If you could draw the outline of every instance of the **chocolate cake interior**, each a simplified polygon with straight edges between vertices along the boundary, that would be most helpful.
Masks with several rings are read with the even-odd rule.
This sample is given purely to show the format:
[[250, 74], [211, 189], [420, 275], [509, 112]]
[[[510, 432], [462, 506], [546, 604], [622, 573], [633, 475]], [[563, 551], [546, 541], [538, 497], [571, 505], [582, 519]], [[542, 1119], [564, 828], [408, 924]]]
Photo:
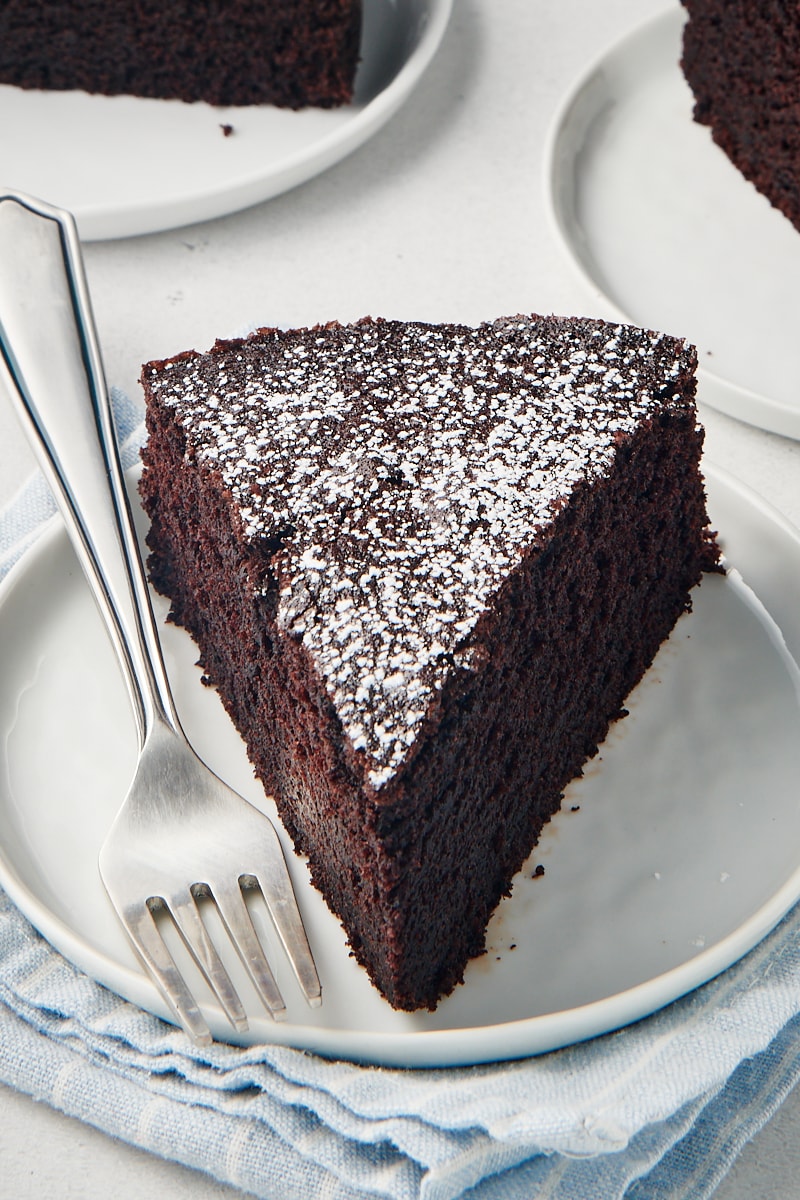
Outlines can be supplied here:
[[214, 106], [273, 105], [295, 109], [307, 106], [332, 107], [351, 101], [360, 45], [361, 0], [269, 0], [113, 0], [0, 0], [0, 83], [45, 90], [83, 90], [87, 92], [189, 101], [203, 100]]
[[757, 0], [683, 0], [689, 18], [684, 29], [681, 67], [695, 97], [694, 118], [709, 127], [713, 138], [743, 175], [800, 231], [800, 14], [793, 4], [764, 4]]

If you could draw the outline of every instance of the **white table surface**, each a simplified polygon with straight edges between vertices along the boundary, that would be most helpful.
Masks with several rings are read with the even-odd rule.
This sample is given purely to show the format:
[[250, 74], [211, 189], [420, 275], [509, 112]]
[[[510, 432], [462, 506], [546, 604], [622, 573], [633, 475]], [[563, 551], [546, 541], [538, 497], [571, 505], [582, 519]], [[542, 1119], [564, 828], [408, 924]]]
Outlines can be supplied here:
[[[407, 318], [475, 320], [519, 312], [591, 313], [603, 310], [570, 267], [552, 236], [544, 209], [541, 164], [545, 135], [559, 99], [588, 61], [635, 23], [665, 7], [658, 0], [456, 0], [453, 19], [437, 59], [405, 107], [374, 139], [347, 160], [297, 190], [256, 208], [206, 224], [128, 240], [87, 245], [86, 263], [109, 381], [135, 394], [140, 363], [190, 347], [200, 349], [253, 323], [293, 324], [376, 315]], [[0, 1196], [132, 1200], [151, 1193], [179, 1200], [218, 1200], [238, 1193], [194, 1172], [153, 1158], [0, 1086]], [[760, 431], [704, 408], [708, 453], [800, 525], [800, 444]], [[800, 1195], [800, 1094], [795, 1094], [744, 1152], [716, 1193], [720, 1200], [789, 1200]], [[33, 467], [12, 415], [0, 400], [0, 505], [8, 500]]]

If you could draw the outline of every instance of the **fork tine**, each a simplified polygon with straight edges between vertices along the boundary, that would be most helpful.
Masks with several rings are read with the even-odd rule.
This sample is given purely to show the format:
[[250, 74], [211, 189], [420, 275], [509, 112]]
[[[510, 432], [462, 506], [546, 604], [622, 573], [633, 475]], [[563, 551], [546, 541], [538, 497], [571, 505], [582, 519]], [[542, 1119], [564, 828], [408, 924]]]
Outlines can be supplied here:
[[179, 1023], [197, 1045], [209, 1045], [212, 1040], [211, 1032], [158, 930], [153, 915], [145, 903], [139, 910], [129, 907], [118, 911], [135, 948], [172, 1009]]
[[321, 985], [302, 919], [288, 873], [284, 867], [284, 871], [272, 870], [267, 877], [261, 872], [240, 877], [244, 886], [257, 886], [263, 895], [273, 923], [307, 1001], [312, 1008], [322, 1004]]
[[237, 1031], [242, 1032], [248, 1030], [248, 1022], [244, 1008], [227, 971], [205, 926], [194, 895], [191, 890], [181, 899], [173, 898], [167, 902], [167, 908], [183, 940], [218, 999], [231, 1023]]
[[258, 887], [263, 895], [273, 923], [307, 1001], [311, 1007], [318, 1007], [322, 1002], [320, 982], [277, 831], [271, 823], [261, 823], [258, 832], [258, 845], [251, 858], [260, 864], [257, 871], [241, 875], [240, 882], [246, 887]]
[[286, 1015], [286, 1007], [254, 927], [238, 881], [212, 888], [212, 893], [225, 926], [263, 1002], [274, 1019], [279, 1020]]

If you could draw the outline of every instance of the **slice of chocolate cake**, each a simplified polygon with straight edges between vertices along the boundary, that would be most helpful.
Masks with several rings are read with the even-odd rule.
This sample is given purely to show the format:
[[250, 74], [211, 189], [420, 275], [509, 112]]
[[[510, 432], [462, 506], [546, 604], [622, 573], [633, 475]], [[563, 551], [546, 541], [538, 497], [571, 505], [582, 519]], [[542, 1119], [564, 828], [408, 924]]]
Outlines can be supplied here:
[[695, 97], [694, 119], [710, 127], [713, 138], [743, 175], [800, 230], [800, 11], [796, 3], [764, 3], [760, 0], [682, 0], [689, 16], [684, 29], [682, 69]]
[[354, 953], [388, 1000], [399, 1009], [432, 1007], [461, 980], [466, 962], [482, 951], [487, 921], [548, 820], [688, 603], [690, 590], [717, 561], [698, 465], [702, 442], [693, 402], [695, 352], [676, 339], [593, 320], [515, 317], [474, 328], [374, 321], [285, 332], [273, 329], [148, 365], [143, 370], [149, 432], [141, 492], [150, 519], [151, 577], [200, 646], [203, 668], [220, 693], [299, 851], [308, 855], [314, 881], [344, 924]]
[[0, 82], [27, 88], [55, 90], [75, 89], [95, 93], [207, 102], [215, 106], [274, 105], [296, 109], [306, 106], [332, 107], [351, 101], [360, 43], [361, 0], [209, 0], [0, 0]]

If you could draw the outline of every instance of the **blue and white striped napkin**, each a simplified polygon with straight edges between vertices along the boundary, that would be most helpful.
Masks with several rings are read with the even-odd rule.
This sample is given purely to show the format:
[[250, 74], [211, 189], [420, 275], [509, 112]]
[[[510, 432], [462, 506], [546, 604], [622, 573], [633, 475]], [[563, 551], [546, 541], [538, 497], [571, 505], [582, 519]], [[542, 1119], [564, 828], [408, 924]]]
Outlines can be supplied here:
[[[200, 1170], [258, 1197], [280, 1200], [387, 1198], [391, 1200], [452, 1200], [468, 1192], [472, 1200], [588, 1200], [621, 1198], [698, 1200], [711, 1194], [746, 1141], [767, 1121], [800, 1076], [800, 913], [794, 912], [750, 955], [717, 979], [653, 1016], [621, 1031], [535, 1059], [469, 1068], [407, 1071], [363, 1067], [277, 1046], [195, 1048], [181, 1032], [130, 1005], [77, 971], [40, 937], [0, 891], [0, 1080], [139, 1147]], [[0, 516], [0, 578], [13, 566], [54, 510], [46, 486], [37, 476]], [[140, 409], [116, 392], [114, 402], [126, 466], [135, 460], [143, 435]]]

